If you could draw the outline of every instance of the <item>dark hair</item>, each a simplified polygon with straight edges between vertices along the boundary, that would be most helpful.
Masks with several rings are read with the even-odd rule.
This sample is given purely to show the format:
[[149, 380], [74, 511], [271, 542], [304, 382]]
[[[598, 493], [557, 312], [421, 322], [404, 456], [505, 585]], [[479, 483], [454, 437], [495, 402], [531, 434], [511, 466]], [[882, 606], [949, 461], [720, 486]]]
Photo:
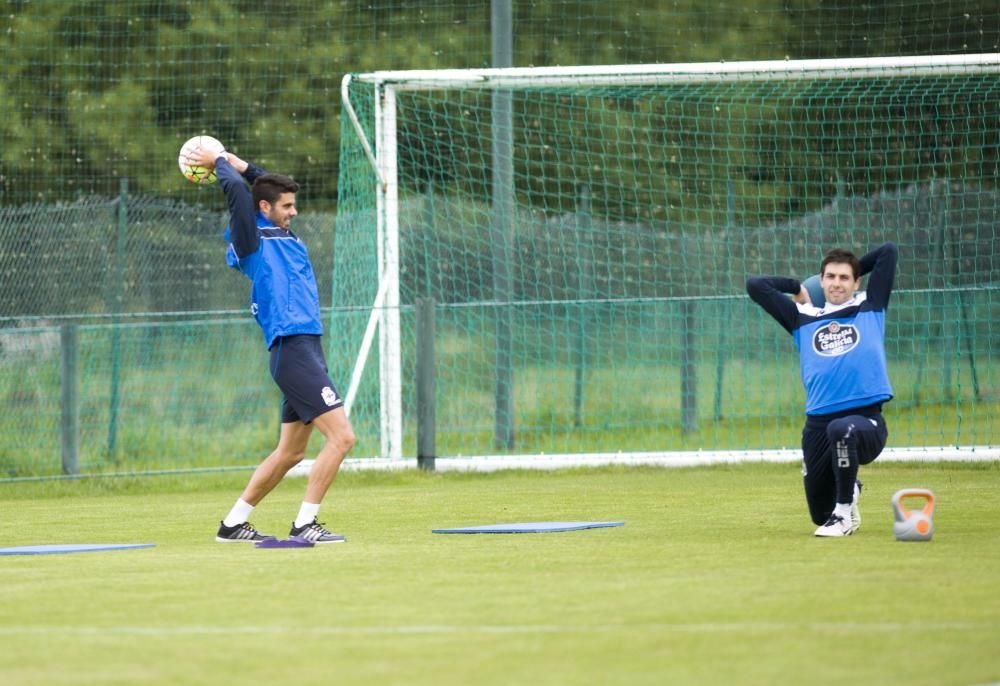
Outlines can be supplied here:
[[834, 248], [827, 251], [821, 264], [820, 275], [825, 272], [825, 267], [831, 263], [844, 263], [850, 265], [855, 281], [860, 277], [861, 267], [858, 257], [852, 252], [848, 250], [840, 248]]
[[300, 190], [300, 185], [290, 177], [278, 174], [266, 174], [255, 179], [252, 188], [253, 199], [255, 207], [259, 207], [260, 200], [264, 200], [273, 205], [283, 193], [296, 193]]

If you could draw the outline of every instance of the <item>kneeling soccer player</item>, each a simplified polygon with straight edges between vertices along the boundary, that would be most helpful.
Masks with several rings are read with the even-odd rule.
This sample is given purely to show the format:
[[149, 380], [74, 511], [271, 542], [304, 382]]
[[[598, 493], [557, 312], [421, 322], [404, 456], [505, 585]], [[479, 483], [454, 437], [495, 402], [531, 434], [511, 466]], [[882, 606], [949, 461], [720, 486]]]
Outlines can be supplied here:
[[[828, 251], [821, 264], [820, 279], [826, 302], [822, 307], [813, 306], [807, 289], [795, 278], [772, 276], [750, 277], [746, 284], [748, 295], [793, 336], [799, 353], [801, 376], [806, 392], [806, 418], [802, 436], [804, 489], [811, 517], [819, 527], [814, 534], [821, 537], [851, 536], [862, 524], [858, 504], [862, 485], [857, 479], [860, 465], [870, 464], [885, 447], [888, 433], [881, 406], [894, 396], [887, 372], [884, 344], [885, 315], [893, 286], [898, 256], [896, 245], [887, 242], [858, 259], [851, 251], [837, 248]], [[870, 274], [866, 291], [859, 290], [862, 275]]]

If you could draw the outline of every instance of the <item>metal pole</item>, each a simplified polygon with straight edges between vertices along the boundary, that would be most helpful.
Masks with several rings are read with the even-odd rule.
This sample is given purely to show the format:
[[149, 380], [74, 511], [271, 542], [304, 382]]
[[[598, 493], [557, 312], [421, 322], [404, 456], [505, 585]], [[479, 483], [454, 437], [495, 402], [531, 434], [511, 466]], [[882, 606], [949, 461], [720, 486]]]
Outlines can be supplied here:
[[386, 183], [380, 195], [381, 199], [378, 238], [379, 273], [381, 300], [377, 297], [373, 310], [378, 312], [380, 393], [381, 454], [386, 457], [402, 458], [402, 350], [401, 346], [399, 233], [400, 213], [399, 195], [396, 91], [387, 85], [378, 100], [377, 120], [378, 158]]
[[430, 298], [418, 298], [416, 302], [416, 346], [417, 350], [416, 371], [417, 439], [417, 462], [419, 468], [430, 471], [435, 470], [436, 436], [435, 341], [435, 319], [434, 300]]
[[[962, 290], [958, 290], [956, 295], [958, 300], [962, 324], [961, 330], [965, 339], [966, 345], [969, 357], [969, 364], [973, 389], [973, 401], [978, 401], [982, 399], [981, 394], [976, 363], [975, 352], [974, 345], [975, 341], [970, 323], [968, 308], [968, 304], [966, 301]], [[961, 346], [959, 346], [959, 354], [961, 351]]]
[[[495, 90], [492, 95], [492, 200], [491, 233], [494, 299], [501, 306], [496, 309], [495, 330], [496, 344], [495, 431], [495, 446], [500, 449], [512, 449], [514, 445], [513, 414], [513, 387], [511, 311], [507, 304], [511, 299], [510, 250], [513, 210], [513, 176], [512, 95], [509, 90]], [[491, 0], [492, 63], [495, 68], [512, 67], [512, 13], [510, 0]]]
[[[724, 311], [721, 325], [717, 338], [714, 407], [713, 415], [716, 422], [722, 421], [722, 405], [725, 365], [725, 358], [728, 353], [728, 346], [729, 320], [731, 301], [727, 299], [722, 305]], [[726, 236], [735, 236], [736, 216], [736, 191], [735, 182], [730, 180], [727, 187]], [[723, 265], [719, 265], [719, 274], [724, 272]], [[744, 253], [743, 258], [743, 266], [746, 266], [746, 257]], [[742, 243], [745, 252], [745, 242]]]
[[[938, 292], [933, 294], [941, 315], [939, 322], [940, 339], [943, 344], [943, 382], [945, 393], [945, 400], [951, 401], [956, 393], [953, 384], [953, 357], [961, 353], [954, 335], [945, 335], [945, 314], [948, 310], [947, 297], [942, 291], [948, 286], [948, 234], [947, 227], [948, 181], [943, 179], [934, 179], [932, 187], [934, 191], [931, 198], [933, 209], [936, 204], [936, 221], [939, 235], [938, 256], [940, 261], [937, 276]], [[949, 315], [947, 324], [951, 323]]]
[[688, 434], [697, 430], [697, 403], [696, 374], [694, 322], [694, 306], [691, 301], [686, 300], [681, 303], [682, 348], [681, 353], [681, 386], [682, 428], [683, 433]]
[[77, 326], [73, 324], [61, 326], [61, 432], [62, 470], [63, 474], [74, 475], [78, 473], [79, 448], [79, 415], [77, 377]]
[[113, 457], [116, 449], [118, 418], [120, 403], [120, 380], [121, 346], [120, 315], [123, 309], [124, 262], [127, 234], [127, 212], [128, 178], [124, 177], [120, 179], [120, 191], [118, 209], [115, 281], [113, 291], [112, 308], [111, 353], [109, 419], [107, 453], [109, 457]]
[[[592, 222], [590, 214], [590, 187], [583, 183], [578, 190], [578, 207], [575, 215], [576, 233], [576, 246], [578, 277], [578, 297], [582, 302], [593, 298], [592, 260]], [[575, 380], [574, 387], [574, 426], [581, 427], [583, 422], [583, 402], [584, 380], [588, 354], [587, 343], [587, 329], [591, 306], [584, 302], [578, 309]], [[590, 252], [581, 256], [580, 252], [585, 246]]]

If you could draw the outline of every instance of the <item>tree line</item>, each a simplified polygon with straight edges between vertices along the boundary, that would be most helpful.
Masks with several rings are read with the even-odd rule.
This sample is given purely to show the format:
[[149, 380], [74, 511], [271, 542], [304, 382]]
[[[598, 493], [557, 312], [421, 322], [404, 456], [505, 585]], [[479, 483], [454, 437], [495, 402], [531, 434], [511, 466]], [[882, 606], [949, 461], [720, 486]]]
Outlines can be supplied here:
[[[412, 0], [377, 4], [314, 0], [287, 0], [281, 3], [244, 0], [79, 0], [11, 0], [0, 21], [0, 139], [3, 151], [0, 172], [0, 205], [66, 201], [93, 194], [114, 197], [124, 176], [136, 193], [208, 201], [202, 190], [181, 183], [174, 160], [181, 143], [190, 135], [209, 132], [240, 154], [294, 175], [304, 183], [303, 200], [330, 208], [336, 205], [340, 118], [340, 79], [344, 73], [386, 69], [490, 66], [489, 3], [462, 0], [429, 3]], [[916, 2], [907, 7], [874, 3], [830, 3], [819, 0], [729, 0], [708, 4], [694, 0], [630, 0], [614, 3], [566, 0], [549, 2], [512, 1], [514, 66], [632, 63], [997, 51], [1000, 11], [993, 0]]]

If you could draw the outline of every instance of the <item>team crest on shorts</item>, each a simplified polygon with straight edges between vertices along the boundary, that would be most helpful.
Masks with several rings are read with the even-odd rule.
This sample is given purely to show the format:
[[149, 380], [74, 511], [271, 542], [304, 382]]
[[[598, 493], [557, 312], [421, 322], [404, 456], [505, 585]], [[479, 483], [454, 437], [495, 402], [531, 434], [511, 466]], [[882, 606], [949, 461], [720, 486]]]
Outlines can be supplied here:
[[812, 341], [814, 350], [817, 354], [825, 356], [839, 356], [847, 353], [858, 345], [860, 341], [860, 331], [852, 324], [843, 324], [834, 320], [814, 331]]
[[331, 387], [327, 386], [322, 389], [321, 394], [323, 399], [327, 406], [332, 406], [338, 402], [339, 398], [337, 394]]

